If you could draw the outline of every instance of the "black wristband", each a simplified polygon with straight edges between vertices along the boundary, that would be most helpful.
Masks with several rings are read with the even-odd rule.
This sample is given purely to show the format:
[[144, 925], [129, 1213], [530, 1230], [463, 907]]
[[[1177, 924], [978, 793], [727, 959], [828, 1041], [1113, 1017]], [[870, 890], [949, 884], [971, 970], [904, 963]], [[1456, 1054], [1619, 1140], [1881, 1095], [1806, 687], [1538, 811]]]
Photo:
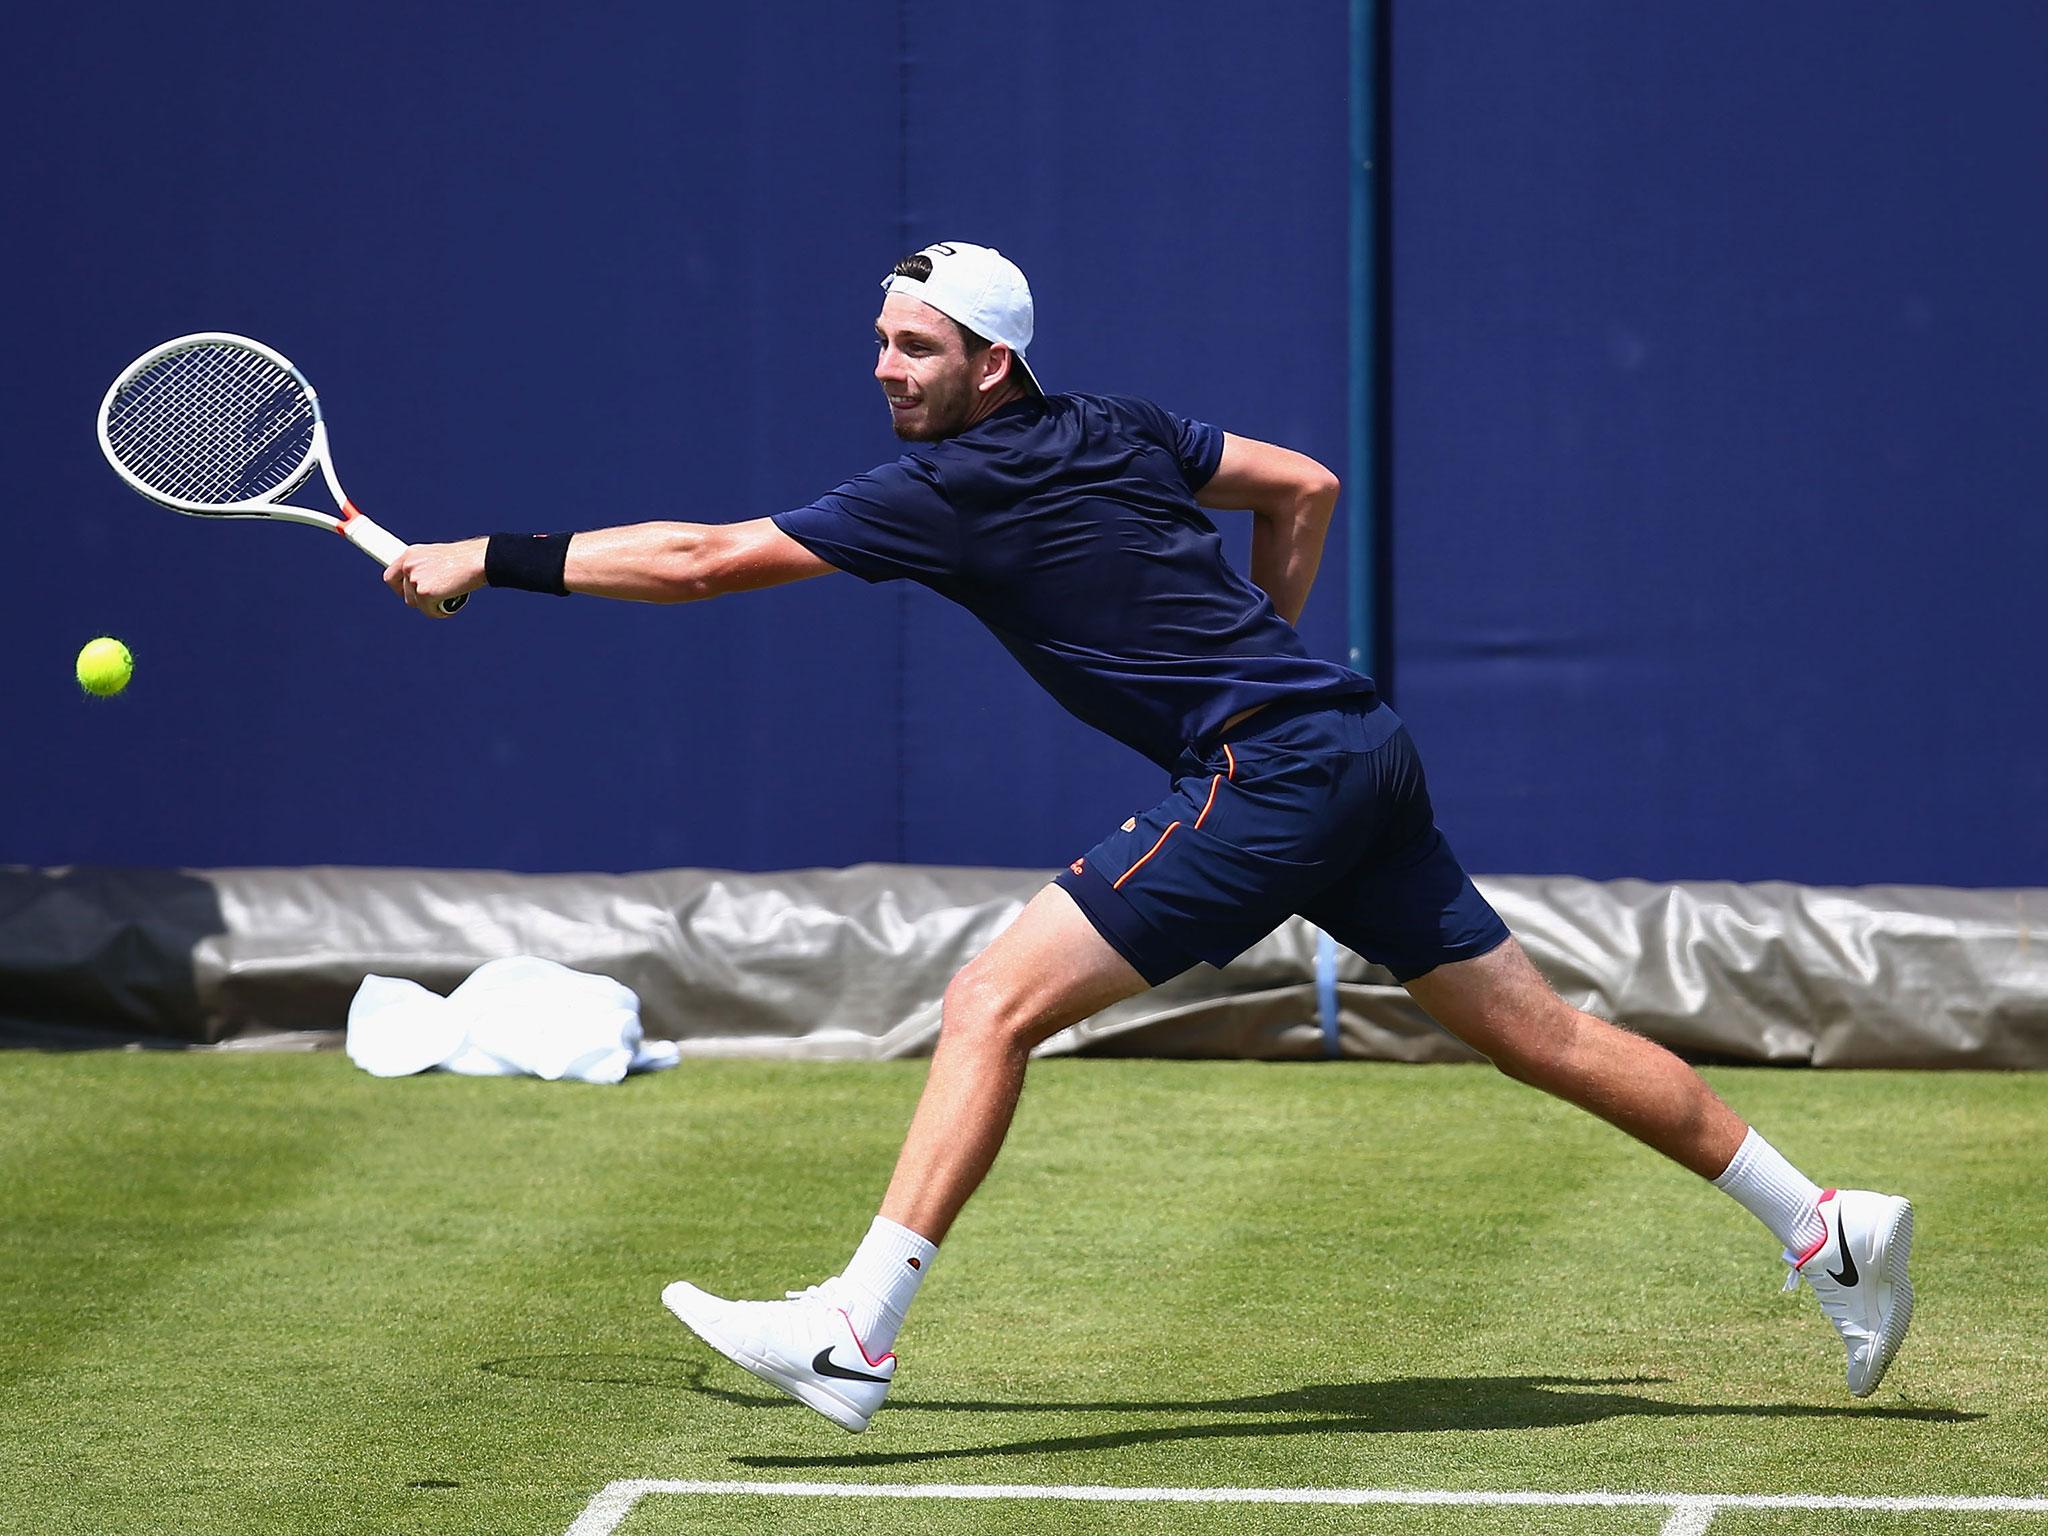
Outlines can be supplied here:
[[484, 574], [488, 586], [569, 596], [565, 581], [565, 566], [571, 534], [521, 534], [499, 533], [488, 536]]

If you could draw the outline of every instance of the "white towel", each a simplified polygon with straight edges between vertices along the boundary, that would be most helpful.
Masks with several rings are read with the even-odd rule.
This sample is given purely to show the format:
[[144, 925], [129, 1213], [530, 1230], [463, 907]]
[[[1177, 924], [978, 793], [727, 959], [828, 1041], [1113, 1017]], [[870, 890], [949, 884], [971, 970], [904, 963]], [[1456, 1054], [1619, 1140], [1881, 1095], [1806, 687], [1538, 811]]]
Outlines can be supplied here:
[[351, 1004], [345, 1044], [350, 1059], [374, 1076], [402, 1076], [437, 1068], [465, 1075], [532, 1075], [545, 1079], [616, 1083], [629, 1072], [674, 1066], [680, 1058], [675, 1042], [644, 1042], [637, 994], [612, 978], [580, 972], [542, 958], [519, 956], [487, 962], [445, 998], [410, 980], [367, 975]]

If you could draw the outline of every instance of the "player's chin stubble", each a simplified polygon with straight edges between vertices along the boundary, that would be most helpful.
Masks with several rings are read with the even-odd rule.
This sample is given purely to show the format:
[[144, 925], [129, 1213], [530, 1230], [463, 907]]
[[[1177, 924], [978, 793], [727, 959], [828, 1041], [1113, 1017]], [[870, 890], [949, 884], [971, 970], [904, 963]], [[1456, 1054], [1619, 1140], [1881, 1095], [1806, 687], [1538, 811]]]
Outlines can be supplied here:
[[937, 441], [952, 434], [940, 428], [935, 421], [928, 419], [921, 425], [914, 425], [904, 420], [900, 414], [892, 411], [892, 430], [899, 440], [916, 442]]
[[944, 440], [962, 430], [965, 411], [948, 409], [945, 403], [928, 392], [923, 398], [913, 422], [891, 408], [892, 430], [899, 440], [919, 442]]

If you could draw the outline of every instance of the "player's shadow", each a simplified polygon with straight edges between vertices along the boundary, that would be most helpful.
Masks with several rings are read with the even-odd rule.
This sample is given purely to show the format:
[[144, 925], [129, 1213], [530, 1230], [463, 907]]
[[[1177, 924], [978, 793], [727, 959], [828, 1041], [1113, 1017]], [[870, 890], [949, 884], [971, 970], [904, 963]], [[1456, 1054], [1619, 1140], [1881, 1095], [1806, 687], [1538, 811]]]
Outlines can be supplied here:
[[[1310, 1434], [1396, 1434], [1569, 1427], [1622, 1418], [1748, 1417], [1778, 1419], [1881, 1419], [1931, 1423], [1968, 1423], [1985, 1415], [1941, 1408], [1751, 1403], [1695, 1403], [1649, 1397], [1622, 1389], [1659, 1385], [1661, 1377], [1407, 1377], [1376, 1381], [1308, 1385], [1258, 1395], [1177, 1400], [1007, 1401], [890, 1397], [886, 1414], [953, 1413], [1008, 1415], [1033, 1413], [1234, 1416], [1222, 1422], [1176, 1423], [965, 1447], [810, 1456], [738, 1456], [734, 1462], [758, 1468], [872, 1468], [951, 1460], [1113, 1450], [1160, 1443]], [[486, 1361], [479, 1368], [493, 1374], [529, 1379], [684, 1390], [744, 1408], [796, 1408], [781, 1395], [734, 1390], [717, 1383], [726, 1374], [703, 1362], [655, 1356], [549, 1355]]]
[[1179, 1423], [1110, 1431], [1045, 1437], [969, 1447], [815, 1456], [740, 1456], [733, 1460], [749, 1466], [870, 1468], [959, 1459], [1105, 1451], [1165, 1443], [1301, 1435], [1398, 1434], [1567, 1427], [1631, 1417], [1879, 1418], [1941, 1423], [1968, 1422], [1984, 1416], [1952, 1410], [1902, 1407], [1865, 1408], [1798, 1404], [1722, 1404], [1669, 1401], [1611, 1389], [1655, 1384], [1655, 1378], [1421, 1377], [1313, 1385], [1253, 1396], [1179, 1401], [1122, 1401], [1050, 1404], [985, 1402], [903, 1403], [902, 1408], [1003, 1413], [1044, 1411], [1255, 1416], [1222, 1422]]
[[707, 1384], [704, 1379], [711, 1366], [704, 1361], [670, 1356], [584, 1353], [562, 1353], [513, 1356], [481, 1361], [476, 1368], [483, 1373], [515, 1379], [564, 1384], [645, 1387], [687, 1391], [746, 1406], [769, 1406], [789, 1404], [793, 1401], [778, 1394], [729, 1392]]

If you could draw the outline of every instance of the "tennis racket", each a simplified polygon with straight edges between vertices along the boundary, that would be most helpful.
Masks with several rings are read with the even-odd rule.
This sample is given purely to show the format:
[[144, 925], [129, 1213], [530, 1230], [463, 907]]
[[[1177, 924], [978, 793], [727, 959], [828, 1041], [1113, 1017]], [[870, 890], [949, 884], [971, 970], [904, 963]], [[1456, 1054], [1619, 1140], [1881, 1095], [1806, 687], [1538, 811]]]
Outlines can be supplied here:
[[[347, 497], [335, 473], [316, 392], [297, 368], [275, 350], [240, 335], [198, 332], [156, 346], [122, 371], [108, 391], [99, 410], [98, 437], [103, 454], [120, 478], [138, 493], [169, 509], [199, 517], [257, 517], [305, 524], [338, 532], [384, 568], [400, 557], [408, 545], [362, 513]], [[283, 504], [311, 478], [318, 467], [340, 513]], [[465, 594], [441, 600], [440, 611], [452, 615], [467, 601]]]

